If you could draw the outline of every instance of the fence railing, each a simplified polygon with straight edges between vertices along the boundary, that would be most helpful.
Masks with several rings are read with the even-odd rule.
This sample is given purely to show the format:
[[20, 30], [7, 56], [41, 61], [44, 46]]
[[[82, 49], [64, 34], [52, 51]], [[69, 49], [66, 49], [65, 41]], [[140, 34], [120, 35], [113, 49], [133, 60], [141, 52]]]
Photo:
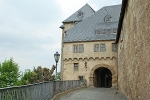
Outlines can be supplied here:
[[86, 86], [86, 81], [84, 80], [70, 80], [72, 81], [68, 80], [70, 81], [52, 81], [39, 83], [37, 84], [27, 85], [16, 87], [4, 88], [0, 88], [0, 100], [50, 100], [55, 95], [61, 92], [71, 89], [77, 88], [82, 86]]

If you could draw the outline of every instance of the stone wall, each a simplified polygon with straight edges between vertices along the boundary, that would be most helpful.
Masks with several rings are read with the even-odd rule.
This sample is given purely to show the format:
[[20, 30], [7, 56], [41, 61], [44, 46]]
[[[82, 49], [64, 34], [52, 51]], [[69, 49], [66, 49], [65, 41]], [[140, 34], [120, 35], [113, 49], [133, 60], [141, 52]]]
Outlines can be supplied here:
[[[109, 69], [112, 73], [112, 80], [113, 80], [112, 84], [113, 82], [112, 86], [116, 86], [117, 82], [117, 71], [116, 62], [116, 58], [105, 58], [107, 59], [102, 58], [102, 59], [97, 58], [95, 59], [92, 58], [88, 59], [76, 59], [70, 60], [72, 59], [66, 60], [64, 62], [63, 79], [64, 80], [78, 80], [79, 78], [79, 76], [83, 76], [83, 78], [87, 80], [87, 85], [93, 86], [93, 79], [92, 79], [90, 83], [90, 78], [95, 78], [94, 77], [94, 72], [97, 68], [104, 67]], [[75, 71], [74, 68], [74, 63], [79, 63], [79, 67], [78, 71]], [[87, 62], [87, 69], [85, 66], [85, 62]]]
[[[93, 41], [91, 42], [81, 42], [67, 43], [63, 43], [63, 60], [71, 58], [71, 59], [78, 58], [76, 59], [83, 58], [87, 58], [87, 59], [91, 58], [91, 57], [95, 59], [96, 57], [100, 58], [104, 57], [103, 58], [111, 57], [109, 58], [116, 57], [117, 53], [116, 52], [112, 52], [112, 43], [114, 43], [114, 41]], [[94, 52], [94, 44], [105, 44], [106, 48], [106, 51], [104, 52]], [[73, 45], [80, 45], [78, 44], [83, 44], [84, 46], [84, 52], [82, 53], [73, 53]]]
[[[80, 78], [77, 76], [83, 76], [83, 78], [87, 80], [87, 85], [93, 85], [93, 79], [89, 79], [92, 78], [93, 78], [94, 71], [98, 68], [103, 67], [107, 68], [112, 72], [113, 76], [112, 75], [113, 80], [112, 85], [115, 86], [116, 86], [117, 82], [117, 73], [116, 56], [117, 56], [115, 51], [112, 52], [112, 43], [114, 43], [114, 41], [96, 41], [94, 42], [87, 42], [69, 43], [64, 43], [63, 46], [63, 62], [62, 66], [63, 68], [62, 72], [63, 80], [77, 80]], [[101, 44], [99, 43], [104, 43], [106, 46], [106, 52], [94, 52], [94, 44]], [[75, 44], [84, 44], [84, 52], [82, 53], [73, 53], [73, 45]], [[78, 71], [74, 71], [74, 63], [78, 63], [79, 64], [79, 68]], [[85, 62], [87, 62], [87, 66], [85, 68]]]
[[150, 100], [150, 12], [150, 0], [128, 0], [128, 4], [127, 4], [121, 33], [118, 45], [118, 87], [126, 96], [132, 100]]
[[[65, 34], [67, 30], [68, 30], [73, 27], [74, 27], [74, 23], [72, 22], [68, 22], [70, 23], [63, 23], [64, 27], [62, 30], [62, 35], [61, 48], [61, 53], [62, 55], [63, 51], [63, 45], [64, 47], [63, 42], [64, 38], [66, 34]], [[61, 67], [61, 71], [63, 71], [63, 62], [64, 64], [63, 60], [62, 61], [61, 59]], [[63, 73], [61, 73], [60, 78], [61, 76], [61, 80], [63, 80]], [[63, 58], [63, 54], [62, 56], [61, 54], [61, 58], [62, 60]]]

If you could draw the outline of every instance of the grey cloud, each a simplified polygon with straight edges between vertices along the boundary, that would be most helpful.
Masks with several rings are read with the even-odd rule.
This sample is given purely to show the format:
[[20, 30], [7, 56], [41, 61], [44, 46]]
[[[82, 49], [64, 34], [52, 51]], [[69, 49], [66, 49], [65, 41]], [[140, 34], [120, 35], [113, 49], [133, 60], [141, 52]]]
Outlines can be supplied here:
[[59, 12], [59, 6], [57, 6], [57, 4], [53, 1], [55, 0], [43, 0], [45, 1], [41, 0], [9, 0], [9, 4], [12, 5], [10, 6], [17, 10], [20, 15], [20, 17], [26, 20], [27, 21], [34, 22], [38, 24], [40, 24], [37, 22], [43, 23], [47, 23], [53, 21], [57, 19], [58, 18], [54, 16], [59, 16], [59, 13], [56, 12]]
[[11, 33], [5, 33], [0, 35], [0, 43], [1, 47], [0, 48], [9, 48], [7, 49], [12, 48], [12, 49], [15, 48], [13, 49], [28, 50], [38, 49], [42, 48], [43, 43], [44, 44], [48, 44], [51, 45], [53, 40], [51, 37], [46, 37], [42, 38], [35, 36], [31, 34], [29, 35], [31, 36], [27, 36], [30, 34], [14, 34], [10, 32]]

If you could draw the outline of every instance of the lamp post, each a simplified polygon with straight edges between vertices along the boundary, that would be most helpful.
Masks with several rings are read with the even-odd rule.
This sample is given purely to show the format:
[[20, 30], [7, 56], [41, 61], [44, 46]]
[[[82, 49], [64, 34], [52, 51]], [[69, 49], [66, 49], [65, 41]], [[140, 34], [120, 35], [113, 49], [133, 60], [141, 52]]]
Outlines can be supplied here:
[[59, 60], [60, 55], [57, 51], [54, 55], [55, 60], [56, 64], [56, 78], [57, 76], [57, 64]]

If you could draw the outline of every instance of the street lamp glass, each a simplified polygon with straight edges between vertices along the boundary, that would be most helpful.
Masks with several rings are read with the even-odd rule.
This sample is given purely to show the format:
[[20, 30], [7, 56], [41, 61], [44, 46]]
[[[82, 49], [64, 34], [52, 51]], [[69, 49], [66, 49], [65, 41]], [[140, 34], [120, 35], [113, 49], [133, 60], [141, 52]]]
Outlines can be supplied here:
[[54, 56], [56, 63], [59, 61], [60, 54], [57, 52], [54, 54]]

